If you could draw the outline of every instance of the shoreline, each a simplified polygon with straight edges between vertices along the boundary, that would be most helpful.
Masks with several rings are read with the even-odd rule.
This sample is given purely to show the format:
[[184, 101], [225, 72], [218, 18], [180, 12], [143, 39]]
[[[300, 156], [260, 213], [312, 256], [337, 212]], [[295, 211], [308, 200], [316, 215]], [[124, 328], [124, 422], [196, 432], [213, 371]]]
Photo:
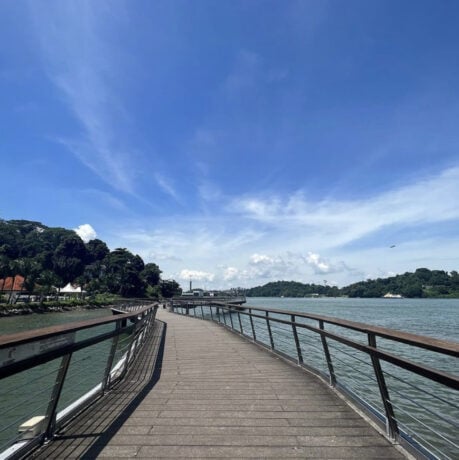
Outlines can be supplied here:
[[9, 308], [0, 306], [0, 318], [5, 317], [18, 316], [22, 316], [32, 314], [60, 313], [62, 313], [73, 311], [104, 309], [108, 309], [114, 305], [108, 304], [104, 306], [98, 305], [85, 304], [87, 305], [77, 305], [73, 306], [67, 305], [56, 306], [38, 305], [32, 305], [22, 306], [14, 308]]

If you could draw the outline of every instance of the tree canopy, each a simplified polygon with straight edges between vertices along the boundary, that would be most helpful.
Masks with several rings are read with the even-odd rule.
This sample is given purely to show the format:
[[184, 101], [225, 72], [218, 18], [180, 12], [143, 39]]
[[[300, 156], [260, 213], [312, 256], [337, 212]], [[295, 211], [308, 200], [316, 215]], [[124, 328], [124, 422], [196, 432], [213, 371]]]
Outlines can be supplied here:
[[[155, 296], [162, 292], [161, 277], [161, 269], [154, 263], [145, 263], [139, 255], [133, 254], [125, 248], [120, 248], [110, 251], [105, 242], [95, 239], [85, 243], [75, 231], [62, 228], [52, 228], [37, 222], [22, 220], [0, 220], [0, 279], [20, 275], [24, 277], [24, 287], [31, 292], [37, 284], [43, 293], [48, 293], [53, 287], [62, 287], [69, 282], [76, 283], [83, 286], [85, 290], [95, 293], [108, 292], [125, 296], [143, 296], [147, 294]], [[170, 286], [167, 281], [164, 289], [167, 294], [179, 285]]]

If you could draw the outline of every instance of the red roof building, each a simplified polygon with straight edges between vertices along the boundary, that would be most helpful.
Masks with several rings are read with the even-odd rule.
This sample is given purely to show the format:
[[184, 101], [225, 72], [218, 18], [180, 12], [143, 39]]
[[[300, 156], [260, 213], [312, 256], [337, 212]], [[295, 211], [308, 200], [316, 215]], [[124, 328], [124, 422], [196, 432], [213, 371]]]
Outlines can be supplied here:
[[[20, 292], [25, 291], [25, 289], [23, 285], [24, 283], [24, 277], [20, 276], [21, 275], [17, 275], [14, 277], [8, 277], [4, 279], [0, 279], [0, 292]], [[13, 279], [14, 281], [14, 286], [13, 283]]]

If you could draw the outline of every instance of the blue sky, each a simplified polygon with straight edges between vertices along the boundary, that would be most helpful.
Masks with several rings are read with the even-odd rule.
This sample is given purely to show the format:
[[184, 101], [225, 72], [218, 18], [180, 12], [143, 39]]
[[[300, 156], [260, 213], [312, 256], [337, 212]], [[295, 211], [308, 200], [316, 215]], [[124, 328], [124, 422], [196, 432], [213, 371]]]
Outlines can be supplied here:
[[86, 239], [96, 235], [112, 248], [124, 247], [159, 265], [165, 278], [174, 278], [186, 287], [190, 277], [202, 287], [254, 286], [279, 279], [342, 285], [367, 278], [382, 277], [422, 268], [459, 270], [459, 3], [454, 1], [151, 1], [17, 1], [0, 3], [0, 90], [1, 218], [38, 220], [47, 225], [78, 229]]

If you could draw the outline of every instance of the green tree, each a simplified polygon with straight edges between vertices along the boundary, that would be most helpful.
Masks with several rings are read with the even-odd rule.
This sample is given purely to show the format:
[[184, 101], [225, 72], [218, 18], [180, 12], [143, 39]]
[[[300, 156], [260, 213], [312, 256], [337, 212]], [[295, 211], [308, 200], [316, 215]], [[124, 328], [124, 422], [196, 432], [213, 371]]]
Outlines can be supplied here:
[[43, 270], [39, 275], [37, 279], [37, 283], [40, 287], [41, 299], [39, 300], [43, 301], [43, 296], [47, 296], [55, 292], [55, 286], [62, 286], [62, 281], [53, 271], [49, 270]]
[[17, 260], [17, 265], [18, 273], [24, 278], [23, 283], [23, 287], [30, 297], [34, 290], [36, 281], [39, 275], [41, 268], [40, 264], [33, 259], [24, 258]]
[[0, 257], [0, 278], [2, 283], [0, 291], [1, 289], [3, 292], [7, 276], [10, 276], [10, 261], [6, 256], [2, 255]]
[[78, 235], [74, 234], [73, 235], [66, 237], [57, 247], [53, 255], [53, 270], [62, 280], [64, 284], [72, 281], [83, 273], [86, 260], [88, 256], [86, 246]]
[[163, 297], [167, 298], [171, 298], [175, 295], [180, 295], [182, 291], [178, 283], [174, 280], [162, 280], [160, 284], [161, 293]]
[[86, 245], [88, 257], [87, 263], [93, 263], [97, 261], [102, 261], [110, 252], [108, 247], [105, 242], [104, 242], [99, 239], [95, 239], [89, 241]]
[[20, 265], [18, 261], [16, 260], [11, 260], [9, 264], [10, 276], [12, 277], [10, 293], [9, 294], [8, 300], [8, 304], [11, 303], [13, 295], [15, 282], [16, 282], [16, 278], [19, 273], [20, 269]]
[[144, 268], [144, 264], [141, 258], [137, 255], [135, 256], [124, 248], [118, 248], [107, 255], [103, 262], [106, 268], [104, 277], [104, 281], [109, 292], [125, 296], [143, 296], [145, 291], [145, 284], [141, 278], [140, 273]]
[[141, 272], [141, 276], [144, 281], [150, 286], [155, 286], [159, 284], [160, 280], [161, 271], [158, 266], [154, 263], [148, 263]]

